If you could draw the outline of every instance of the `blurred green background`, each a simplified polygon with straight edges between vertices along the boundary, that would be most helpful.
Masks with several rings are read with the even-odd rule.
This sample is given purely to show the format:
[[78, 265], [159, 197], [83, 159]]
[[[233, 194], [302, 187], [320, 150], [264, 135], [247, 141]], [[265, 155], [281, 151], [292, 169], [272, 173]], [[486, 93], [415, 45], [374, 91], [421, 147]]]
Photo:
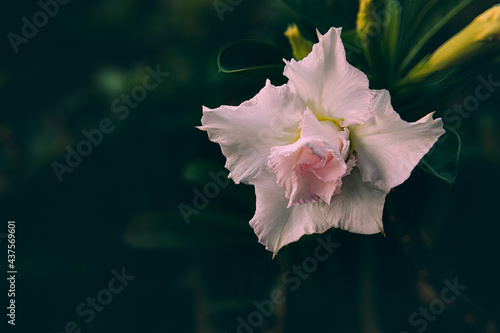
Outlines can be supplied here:
[[[237, 39], [254, 39], [272, 43], [290, 52], [284, 33], [288, 24], [301, 18], [277, 1], [147, 0], [75, 0], [59, 5], [59, 12], [15, 53], [8, 38], [10, 32], [20, 35], [24, 17], [31, 19], [41, 9], [37, 1], [2, 2], [0, 9], [0, 258], [4, 282], [7, 268], [7, 220], [16, 220], [17, 308], [15, 327], [6, 325], [7, 283], [1, 283], [2, 332], [64, 332], [67, 322], [74, 321], [83, 332], [314, 332], [417, 332], [421, 325], [411, 325], [408, 317], [440, 296], [444, 279], [456, 279], [468, 289], [425, 327], [425, 332], [498, 332], [500, 305], [500, 199], [500, 94], [496, 91], [457, 128], [463, 140], [459, 177], [452, 187], [417, 169], [409, 180], [389, 194], [384, 220], [387, 237], [358, 235], [333, 230], [322, 236], [342, 245], [294, 290], [282, 280], [283, 274], [313, 255], [317, 236], [307, 236], [283, 249], [274, 260], [259, 242], [247, 223], [253, 215], [255, 202], [252, 186], [230, 184], [218, 187], [218, 193], [186, 223], [179, 210], [180, 203], [194, 208], [196, 193], [212, 182], [211, 173], [227, 174], [220, 149], [199, 129], [202, 104], [212, 108], [225, 104], [236, 105], [257, 94], [265, 80], [218, 73], [216, 58], [222, 45]], [[53, 161], [64, 164], [68, 145], [74, 149], [85, 137], [82, 131], [96, 129], [105, 117], [116, 127], [60, 181], [53, 170]], [[312, 1], [307, 15], [327, 24], [319, 27], [323, 34], [328, 26], [354, 27], [358, 1]], [[135, 278], [88, 323], [76, 311], [78, 305], [108, 287], [113, 271], [124, 269]], [[150, 66], [170, 74], [125, 116], [112, 103], [141, 86]], [[286, 293], [286, 301], [257, 327], [242, 329], [237, 317], [246, 319], [257, 309], [253, 302], [268, 300], [275, 287]], [[434, 49], [495, 2], [475, 1], [427, 47]], [[434, 100], [433, 108], [440, 115], [475, 92], [477, 79]], [[221, 2], [233, 8], [219, 16], [214, 5]], [[482, 74], [500, 82], [499, 69]], [[311, 39], [314, 31], [305, 29]]]

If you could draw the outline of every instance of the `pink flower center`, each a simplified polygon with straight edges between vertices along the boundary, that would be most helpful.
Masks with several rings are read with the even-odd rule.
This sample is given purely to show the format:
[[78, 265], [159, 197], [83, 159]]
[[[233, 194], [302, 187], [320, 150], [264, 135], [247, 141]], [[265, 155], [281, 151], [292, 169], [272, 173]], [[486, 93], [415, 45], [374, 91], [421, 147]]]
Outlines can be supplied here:
[[339, 151], [325, 148], [324, 142], [314, 140], [309, 142], [300, 139], [295, 143], [287, 146], [273, 147], [269, 159], [268, 164], [276, 174], [278, 184], [286, 190], [286, 196], [289, 200], [289, 207], [293, 205], [316, 202], [321, 199], [329, 204], [333, 195], [340, 193], [341, 181], [342, 177], [346, 174], [349, 168]]

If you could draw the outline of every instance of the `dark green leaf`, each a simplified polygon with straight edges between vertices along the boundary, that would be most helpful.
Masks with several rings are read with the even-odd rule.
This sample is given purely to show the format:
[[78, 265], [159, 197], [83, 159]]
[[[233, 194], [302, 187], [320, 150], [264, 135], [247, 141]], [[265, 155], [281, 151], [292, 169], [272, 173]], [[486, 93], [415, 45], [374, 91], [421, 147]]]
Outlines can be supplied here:
[[453, 184], [458, 174], [459, 166], [459, 158], [461, 147], [461, 143], [459, 134], [449, 126], [445, 125], [446, 133], [440, 137], [432, 149], [424, 157], [420, 162], [419, 166], [426, 171], [437, 178], [442, 180], [449, 184]]
[[190, 215], [188, 225], [179, 211], [157, 212], [145, 212], [130, 222], [124, 236], [125, 242], [133, 247], [159, 249], [205, 249], [238, 246], [248, 246], [256, 243], [256, 238], [253, 234], [246, 218], [227, 211], [227, 209], [221, 208], [199, 210], [197, 214]]
[[394, 0], [385, 0], [375, 3], [369, 17], [370, 22], [365, 29], [367, 29], [363, 38], [365, 42], [364, 46], [365, 56], [371, 68], [367, 72], [372, 74], [371, 83], [372, 87], [377, 88], [389, 88], [393, 86], [396, 66], [396, 59], [399, 48], [399, 33], [401, 17], [401, 7], [398, 1]]
[[193, 160], [187, 163], [186, 164], [183, 170], [183, 176], [186, 181], [192, 184], [199, 185], [204, 185], [208, 182], [213, 181], [210, 175], [211, 173], [216, 174], [223, 174], [226, 176], [230, 173], [227, 171], [219, 169], [222, 167], [218, 163], [211, 161], [203, 160], [199, 160]]
[[383, 21], [384, 38], [380, 41], [379, 46], [382, 53], [382, 57], [386, 60], [386, 67], [389, 69], [388, 76], [385, 81], [386, 82], [386, 86], [391, 87], [395, 79], [396, 65], [396, 60], [398, 56], [401, 37], [399, 34], [401, 21], [401, 13], [402, 9], [399, 1], [393, 0], [387, 0], [384, 7], [386, 15], [384, 23]]
[[453, 95], [458, 91], [469, 85], [474, 83], [481, 74], [489, 73], [500, 65], [500, 56], [490, 53], [488, 53], [476, 59], [463, 65], [434, 73], [425, 78], [421, 81], [416, 82], [406, 82], [402, 80], [398, 82], [391, 92], [393, 97], [393, 104], [397, 109], [400, 114], [404, 114], [408, 119], [413, 120], [421, 118], [430, 110], [434, 110], [435, 106], [435, 99], [440, 96]]
[[286, 78], [282, 75], [284, 66], [283, 59], [290, 59], [291, 55], [274, 45], [256, 40], [239, 40], [227, 44], [222, 47], [218, 56], [218, 64], [220, 72], [229, 73], [236, 73], [252, 77], [263, 78], [269, 78], [274, 82], [278, 82], [282, 83], [286, 82]]
[[[402, 52], [405, 56], [399, 69], [399, 73], [403, 74], [411, 65], [415, 65], [420, 59], [427, 54], [431, 53], [435, 49], [426, 49], [425, 47], [433, 37], [467, 7], [474, 1], [472, 0], [459, 0], [451, 2], [435, 0], [428, 1], [405, 1], [404, 6], [404, 14], [401, 34], [406, 37], [402, 41]], [[445, 42], [447, 40], [442, 40], [441, 43]]]

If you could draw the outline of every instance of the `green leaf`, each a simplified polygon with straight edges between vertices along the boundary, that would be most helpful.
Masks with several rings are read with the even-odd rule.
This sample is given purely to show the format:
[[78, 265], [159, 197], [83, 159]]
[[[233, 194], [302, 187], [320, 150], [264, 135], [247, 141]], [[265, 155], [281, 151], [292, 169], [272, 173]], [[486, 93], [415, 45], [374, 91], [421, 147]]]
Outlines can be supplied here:
[[[343, 41], [347, 39], [346, 51], [350, 51], [351, 54], [358, 53], [356, 49], [362, 49], [365, 60], [361, 63], [361, 70], [368, 74], [370, 79], [370, 83], [373, 88], [382, 88], [389, 89], [393, 86], [397, 65], [396, 59], [399, 52], [401, 13], [401, 6], [398, 0], [384, 0], [375, 2], [368, 2], [359, 9], [363, 11], [358, 14], [356, 25], [357, 37], [348, 32], [342, 35]], [[353, 43], [356, 48], [352, 48]]]
[[423, 49], [435, 35], [469, 5], [474, 1], [472, 0], [442, 1], [436, 0], [428, 1], [406, 1], [404, 11], [405, 15], [403, 19], [402, 36], [405, 36], [402, 48], [407, 56], [403, 59], [399, 70], [399, 74], [403, 74], [408, 69], [410, 65], [414, 65], [418, 60], [417, 56], [424, 56], [434, 50]]
[[391, 101], [400, 114], [405, 114], [406, 118], [413, 120], [419, 119], [430, 111], [435, 109], [435, 100], [441, 96], [453, 95], [467, 86], [474, 83], [480, 75], [491, 72], [500, 66], [500, 56], [490, 53], [488, 53], [474, 61], [444, 71], [440, 71], [432, 74], [420, 81], [411, 81], [406, 78], [398, 82], [391, 92], [393, 99]]
[[251, 77], [264, 78], [268, 78], [274, 81], [283, 83], [287, 80], [283, 75], [284, 64], [283, 59], [291, 59], [291, 55], [274, 45], [256, 40], [237, 40], [223, 46], [220, 51], [217, 59], [219, 71], [226, 73], [237, 73]]
[[130, 222], [124, 235], [124, 239], [127, 244], [134, 247], [152, 249], [209, 249], [231, 247], [251, 246], [256, 244], [256, 238], [248, 224], [250, 217], [246, 218], [241, 215], [234, 214], [221, 207], [207, 208], [203, 210], [199, 210], [197, 214], [190, 215], [188, 225], [179, 211], [172, 210], [165, 212], [144, 212]]
[[386, 61], [386, 65], [389, 69], [388, 77], [386, 81], [387, 86], [392, 86], [395, 80], [396, 62], [399, 52], [399, 48], [401, 37], [399, 34], [401, 22], [401, 13], [402, 9], [399, 1], [393, 0], [387, 0], [384, 7], [385, 11], [388, 15], [384, 24], [384, 38], [380, 42], [380, 48], [382, 52], [382, 56]]
[[363, 50], [363, 45], [360, 39], [359, 33], [355, 30], [347, 30], [343, 29], [341, 35], [342, 41], [344, 45], [348, 62], [354, 65], [360, 69], [364, 72], [368, 72], [367, 69], [369, 68], [367, 60], [364, 55]]
[[204, 185], [209, 182], [214, 180], [210, 177], [210, 172], [215, 174], [220, 173], [227, 175], [230, 173], [225, 170], [221, 170], [221, 166], [216, 162], [198, 159], [190, 161], [186, 163], [183, 169], [183, 179], [192, 184], [199, 185]]
[[458, 174], [459, 166], [459, 158], [461, 147], [461, 142], [459, 134], [452, 128], [446, 125], [445, 126], [446, 133], [440, 137], [433, 147], [424, 157], [419, 164], [421, 168], [437, 178], [449, 184], [453, 184]]

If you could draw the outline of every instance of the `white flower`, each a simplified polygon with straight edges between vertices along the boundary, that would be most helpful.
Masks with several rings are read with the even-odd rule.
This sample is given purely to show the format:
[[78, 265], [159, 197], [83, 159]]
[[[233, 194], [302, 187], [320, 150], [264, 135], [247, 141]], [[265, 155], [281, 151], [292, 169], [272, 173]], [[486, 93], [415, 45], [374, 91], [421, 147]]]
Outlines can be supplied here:
[[241, 182], [254, 185], [256, 194], [256, 212], [250, 223], [261, 243], [274, 253], [284, 246], [299, 239], [304, 234], [321, 233], [333, 227], [356, 233], [369, 234], [383, 232], [382, 216], [386, 193], [406, 180], [415, 166], [444, 132], [441, 119], [434, 120], [431, 113], [413, 124], [403, 121], [391, 106], [389, 92], [385, 90], [370, 90], [366, 75], [348, 63], [340, 37], [341, 29], [331, 28], [323, 37], [318, 33], [319, 41], [304, 60], [287, 62], [283, 74], [289, 78], [288, 84], [276, 87], [267, 82], [265, 87], [253, 98], [237, 107], [223, 106], [216, 109], [203, 108], [202, 129], [208, 132], [210, 140], [220, 144], [223, 153], [227, 159], [226, 168], [230, 170], [230, 177], [237, 183]]

